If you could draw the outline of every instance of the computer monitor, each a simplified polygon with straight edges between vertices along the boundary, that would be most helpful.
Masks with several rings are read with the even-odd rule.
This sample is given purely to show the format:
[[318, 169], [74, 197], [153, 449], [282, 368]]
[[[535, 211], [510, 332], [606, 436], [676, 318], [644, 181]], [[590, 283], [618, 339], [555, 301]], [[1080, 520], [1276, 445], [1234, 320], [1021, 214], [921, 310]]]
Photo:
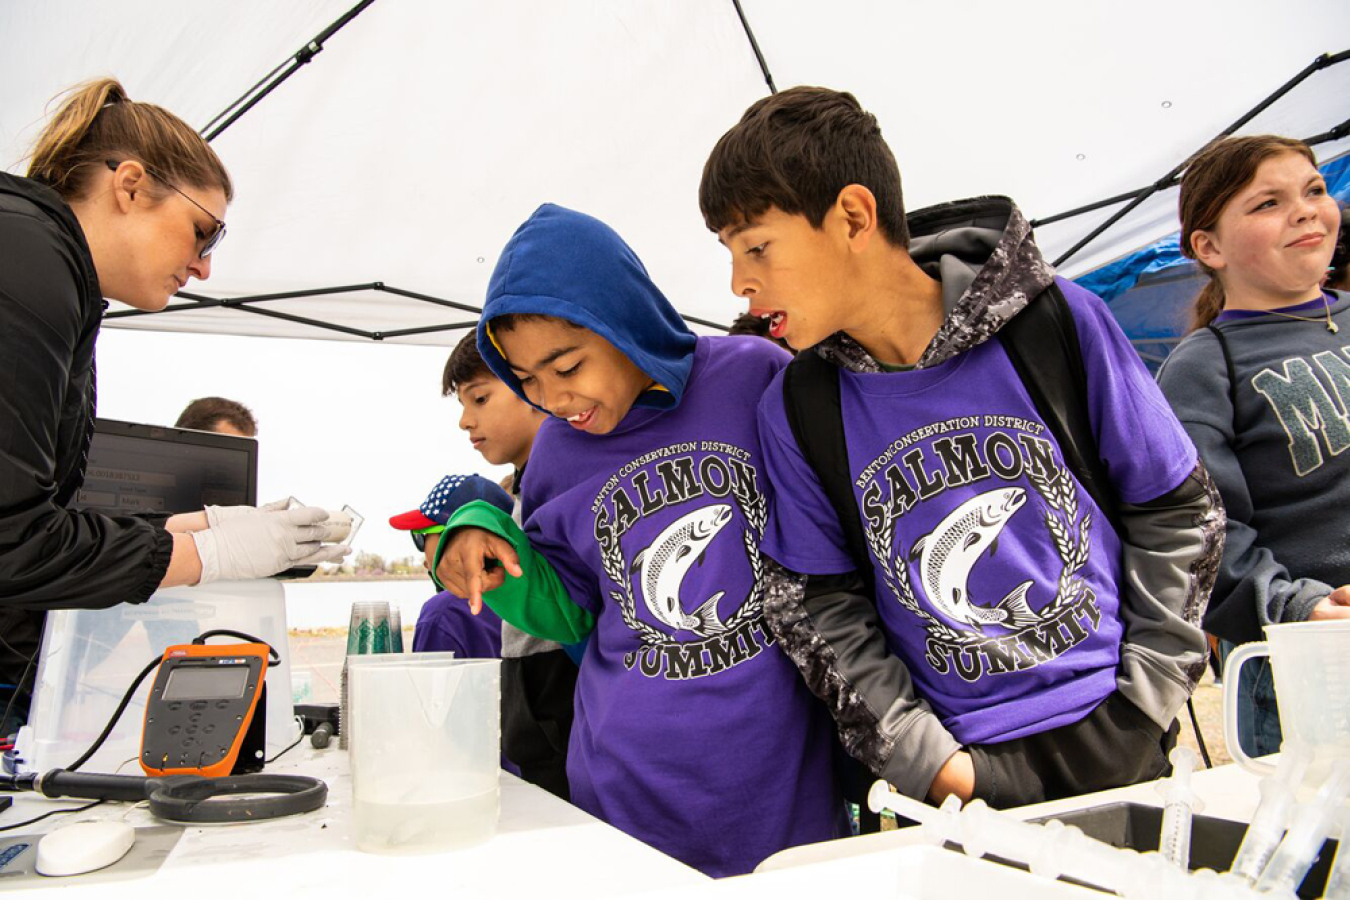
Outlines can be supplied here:
[[144, 512], [173, 514], [199, 511], [207, 505], [256, 505], [258, 441], [250, 438], [169, 427], [146, 425], [98, 418], [88, 456], [84, 484], [70, 506], [108, 513]]

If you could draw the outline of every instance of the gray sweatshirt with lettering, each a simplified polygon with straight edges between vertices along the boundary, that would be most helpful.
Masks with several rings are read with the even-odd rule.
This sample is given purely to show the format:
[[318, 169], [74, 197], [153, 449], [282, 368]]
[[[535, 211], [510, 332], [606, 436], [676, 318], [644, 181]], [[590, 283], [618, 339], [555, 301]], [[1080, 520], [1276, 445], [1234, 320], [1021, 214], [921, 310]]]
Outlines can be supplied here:
[[1350, 582], [1350, 339], [1350, 298], [1329, 293], [1331, 318], [1340, 331], [1332, 334], [1319, 310], [1299, 312], [1308, 322], [1268, 314], [1227, 320], [1190, 334], [1171, 354], [1158, 376], [1161, 388], [1192, 439], [1221, 494], [1228, 515], [1227, 538], [1211, 601], [1203, 621], [1207, 630], [1234, 643], [1261, 640], [1264, 624], [1306, 621], [1316, 603], [1336, 587]]

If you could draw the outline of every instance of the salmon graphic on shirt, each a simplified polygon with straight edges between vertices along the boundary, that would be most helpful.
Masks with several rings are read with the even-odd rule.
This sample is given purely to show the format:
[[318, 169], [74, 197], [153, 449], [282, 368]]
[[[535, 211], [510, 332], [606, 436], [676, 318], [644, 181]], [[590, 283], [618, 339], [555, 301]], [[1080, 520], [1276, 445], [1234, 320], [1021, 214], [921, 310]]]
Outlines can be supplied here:
[[641, 569], [641, 584], [646, 606], [658, 620], [676, 630], [687, 630], [702, 636], [709, 636], [727, 630], [717, 615], [717, 604], [725, 592], [717, 591], [690, 613], [685, 613], [679, 594], [681, 583], [691, 567], [702, 562], [706, 548], [732, 518], [732, 508], [727, 504], [716, 504], [692, 512], [678, 519], [659, 534], [649, 547], [639, 552], [633, 560], [634, 567]]
[[987, 551], [992, 555], [997, 549], [998, 537], [1009, 520], [1025, 504], [1026, 492], [1020, 488], [1004, 488], [976, 496], [957, 507], [928, 534], [918, 540], [911, 551], [910, 558], [919, 557], [922, 582], [931, 604], [950, 620], [979, 628], [992, 624], [1015, 628], [1036, 624], [1038, 618], [1028, 605], [1026, 595], [1034, 581], [1022, 582], [992, 608], [978, 606], [973, 603], [968, 590], [970, 572], [979, 557]]

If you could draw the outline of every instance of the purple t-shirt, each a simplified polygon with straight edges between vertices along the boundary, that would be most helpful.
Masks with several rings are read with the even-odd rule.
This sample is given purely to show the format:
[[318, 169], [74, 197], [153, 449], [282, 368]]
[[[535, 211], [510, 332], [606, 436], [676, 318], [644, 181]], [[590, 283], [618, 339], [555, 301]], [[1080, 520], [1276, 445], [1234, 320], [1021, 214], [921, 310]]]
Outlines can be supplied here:
[[831, 780], [831, 724], [764, 623], [759, 543], [768, 518], [754, 410], [766, 386], [788, 361], [785, 353], [760, 338], [699, 338], [682, 402], [673, 410], [633, 409], [610, 435], [580, 434], [558, 419], [546, 420], [536, 439], [522, 497], [528, 537], [556, 568], [572, 598], [596, 616], [596, 626], [580, 667], [567, 769], [573, 803], [653, 846], [715, 877], [743, 873], [780, 849], [836, 837], [840, 809]]
[[471, 614], [466, 601], [446, 591], [437, 594], [423, 605], [415, 629], [412, 650], [416, 652], [454, 652], [457, 658], [474, 659], [495, 659], [501, 657], [501, 619], [485, 605], [478, 616]]
[[[1078, 721], [1114, 690], [1122, 628], [1118, 614], [1121, 577], [1121, 544], [1109, 521], [1065, 466], [1055, 437], [1041, 419], [999, 341], [993, 338], [939, 365], [920, 370], [879, 374], [841, 373], [841, 397], [850, 468], [873, 563], [880, 620], [890, 649], [909, 667], [917, 690], [962, 744], [1004, 741]], [[1059, 278], [1077, 326], [1086, 372], [1090, 420], [1115, 493], [1128, 504], [1149, 501], [1177, 487], [1196, 465], [1196, 450], [1100, 298]], [[853, 570], [837, 517], [801, 454], [786, 418], [780, 375], [765, 394], [758, 416], [775, 512], [764, 541], [764, 552], [790, 569], [815, 575]]]

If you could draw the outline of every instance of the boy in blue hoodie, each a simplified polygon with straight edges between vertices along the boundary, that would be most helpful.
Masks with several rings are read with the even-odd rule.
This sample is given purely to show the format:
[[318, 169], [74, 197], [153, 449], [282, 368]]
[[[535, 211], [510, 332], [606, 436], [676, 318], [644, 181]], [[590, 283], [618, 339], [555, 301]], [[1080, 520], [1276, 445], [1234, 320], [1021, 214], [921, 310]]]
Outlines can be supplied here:
[[[840, 808], [833, 785], [829, 723], [764, 624], [760, 547], [768, 512], [760, 481], [761, 458], [753, 412], [765, 387], [787, 362], [788, 356], [762, 339], [694, 337], [618, 234], [594, 218], [545, 204], [514, 234], [496, 265], [479, 328], [479, 349], [493, 371], [519, 395], [551, 415], [538, 432], [522, 494], [524, 533], [488, 504], [469, 504], [452, 517], [436, 558], [435, 574], [452, 590], [477, 602], [483, 595], [503, 618], [538, 636], [569, 643], [594, 630], [579, 673], [567, 769], [574, 803], [634, 836], [714, 877], [744, 873], [778, 850], [839, 835]], [[499, 559], [511, 577], [484, 565]]]

